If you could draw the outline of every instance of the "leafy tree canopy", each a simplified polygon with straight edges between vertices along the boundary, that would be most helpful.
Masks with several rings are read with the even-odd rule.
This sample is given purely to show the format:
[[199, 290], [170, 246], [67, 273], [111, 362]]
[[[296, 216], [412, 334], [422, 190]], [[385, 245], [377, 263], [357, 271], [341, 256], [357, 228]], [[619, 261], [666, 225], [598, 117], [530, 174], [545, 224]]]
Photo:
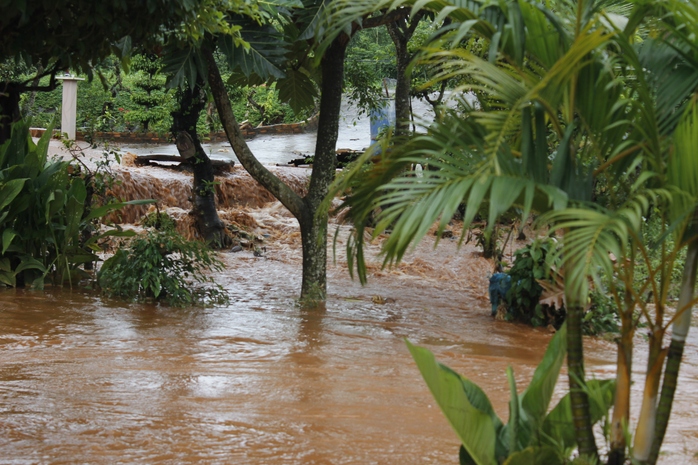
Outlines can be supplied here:
[[90, 65], [114, 51], [112, 44], [121, 40], [121, 49], [130, 49], [130, 41], [142, 41], [163, 28], [175, 28], [188, 18], [195, 17], [197, 8], [201, 2], [194, 0], [144, 0], [95, 1], [91, 0], [65, 1], [42, 0], [28, 2], [24, 0], [5, 0], [0, 3], [3, 13], [0, 19], [0, 57], [3, 61], [10, 58], [32, 64], [59, 63], [63, 66], [88, 70]]

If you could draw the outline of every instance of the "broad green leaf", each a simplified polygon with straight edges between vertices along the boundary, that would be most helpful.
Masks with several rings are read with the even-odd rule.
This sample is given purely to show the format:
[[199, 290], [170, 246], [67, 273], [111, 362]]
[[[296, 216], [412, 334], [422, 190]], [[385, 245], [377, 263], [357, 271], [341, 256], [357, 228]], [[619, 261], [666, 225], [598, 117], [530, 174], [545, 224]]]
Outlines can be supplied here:
[[559, 376], [560, 370], [565, 360], [567, 343], [566, 338], [567, 333], [566, 324], [563, 324], [550, 341], [542, 360], [535, 370], [533, 377], [528, 387], [521, 397], [521, 406], [526, 412], [531, 432], [536, 435], [544, 420]]
[[496, 417], [489, 401], [480, 388], [470, 381], [447, 367], [437, 362], [429, 350], [415, 346], [406, 341], [408, 347], [420, 371], [439, 406], [461, 440], [463, 445], [474, 462], [478, 465], [495, 465], [495, 443], [497, 439], [496, 426], [501, 425], [501, 421]]
[[520, 400], [517, 392], [513, 369], [509, 366], [507, 369], [507, 377], [510, 389], [509, 418], [507, 425], [507, 431], [509, 438], [508, 451], [510, 455], [519, 450], [520, 450], [518, 438], [519, 434], [518, 430], [520, 419]]
[[84, 211], [84, 205], [87, 194], [85, 183], [80, 179], [74, 179], [67, 194], [67, 200], [65, 210], [65, 233], [63, 246], [67, 245], [72, 241], [77, 241], [77, 237], [79, 232], [79, 227]]
[[294, 112], [299, 113], [303, 110], [314, 106], [317, 95], [315, 85], [308, 75], [300, 70], [296, 70], [290, 69], [284, 78], [278, 80], [277, 87], [279, 94], [279, 98], [282, 102], [286, 102], [290, 105]]
[[558, 454], [557, 450], [549, 446], [532, 446], [509, 456], [503, 465], [562, 465], [568, 463]]
[[42, 273], [46, 273], [46, 268], [43, 263], [34, 258], [27, 256], [21, 258], [21, 262], [14, 271], [16, 275], [26, 270], [32, 269], [36, 269]]
[[13, 240], [17, 235], [16, 231], [15, 231], [11, 229], [7, 229], [3, 231], [2, 236], [2, 255], [3, 253], [4, 255], [8, 248], [11, 244]]
[[16, 280], [15, 273], [2, 270], [0, 270], [0, 283], [4, 284], [11, 287], [15, 287], [16, 285]]
[[[576, 446], [575, 432], [573, 422], [570, 397], [568, 392], [558, 403], [548, 415], [545, 420], [542, 426], [542, 431], [541, 440], [553, 446], [560, 444], [567, 448], [571, 448]], [[606, 414], [612, 405], [615, 391], [615, 380], [588, 380], [586, 383], [586, 389], [590, 391], [595, 391], [597, 395], [589, 396], [591, 418], [593, 425], [601, 420]], [[596, 400], [601, 398], [601, 403]]]
[[18, 196], [27, 180], [25, 177], [24, 179], [14, 179], [4, 183], [0, 184], [0, 210], [5, 208]]
[[282, 69], [285, 59], [284, 55], [289, 51], [284, 47], [283, 37], [273, 27], [268, 26], [246, 32], [242, 34], [249, 47], [235, 46], [232, 37], [226, 36], [221, 41], [221, 48], [226, 56], [228, 63], [232, 70], [239, 70], [247, 79], [254, 73], [264, 81], [270, 78], [280, 79], [286, 76]]

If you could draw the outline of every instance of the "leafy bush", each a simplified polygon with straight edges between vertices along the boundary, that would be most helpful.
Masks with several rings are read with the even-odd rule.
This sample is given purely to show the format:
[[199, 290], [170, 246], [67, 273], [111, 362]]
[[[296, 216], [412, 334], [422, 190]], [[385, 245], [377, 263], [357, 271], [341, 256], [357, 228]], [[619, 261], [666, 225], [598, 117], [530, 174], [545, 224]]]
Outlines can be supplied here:
[[[514, 264], [507, 273], [511, 276], [512, 285], [506, 297], [507, 310], [506, 319], [521, 321], [536, 326], [553, 325], [556, 329], [561, 326], [566, 316], [562, 295], [564, 291], [561, 276], [553, 277], [559, 266], [550, 262], [550, 253], [556, 245], [551, 238], [535, 240], [530, 244], [516, 251]], [[610, 332], [618, 332], [619, 323], [615, 304], [611, 298], [604, 294], [602, 290], [595, 288], [590, 293], [589, 307], [583, 319], [583, 330], [585, 334], [595, 335]], [[558, 300], [557, 305], [547, 305], [540, 302], [544, 291], [540, 281], [550, 283], [549, 287], [558, 297], [550, 300]]]
[[89, 276], [81, 267], [98, 259], [94, 252], [99, 249], [96, 242], [106, 235], [124, 235], [121, 231], [113, 230], [98, 234], [94, 233], [94, 223], [112, 210], [119, 208], [127, 203], [110, 203], [92, 209], [90, 192], [94, 190], [95, 178], [88, 176], [75, 166], [66, 161], [49, 161], [47, 155], [51, 132], [49, 128], [37, 144], [33, 143], [29, 133], [30, 121], [13, 124], [11, 138], [0, 147], [0, 283], [10, 286], [30, 285], [42, 289], [46, 279], [55, 284], [72, 283]]
[[157, 211], [149, 213], [141, 220], [141, 225], [145, 227], [149, 227], [158, 230], [171, 231], [175, 231], [176, 227], [176, 221], [170, 216], [165, 212], [160, 212], [159, 209]]
[[198, 241], [188, 241], [173, 230], [149, 230], [143, 235], [131, 239], [127, 247], [119, 249], [114, 256], [106, 260], [98, 274], [99, 284], [107, 295], [138, 301], [161, 301], [172, 306], [177, 306], [227, 304], [229, 298], [225, 290], [205, 273], [211, 271], [219, 271], [223, 269], [222, 263], [216, 258], [214, 252]]
[[590, 294], [590, 306], [583, 318], [582, 327], [584, 334], [593, 335], [597, 335], [605, 333], [618, 333], [620, 323], [617, 310], [616, 305], [612, 298], [595, 288]]
[[534, 326], [542, 326], [550, 324], [559, 327], [564, 317], [563, 311], [553, 312], [546, 312], [539, 300], [543, 290], [537, 280], [549, 279], [550, 271], [550, 266], [547, 262], [548, 255], [555, 245], [551, 239], [536, 239], [530, 244], [516, 251], [514, 263], [511, 269], [507, 272], [511, 277], [512, 285], [506, 297], [506, 302], [508, 308], [506, 318], [510, 320], [517, 320], [532, 324]]

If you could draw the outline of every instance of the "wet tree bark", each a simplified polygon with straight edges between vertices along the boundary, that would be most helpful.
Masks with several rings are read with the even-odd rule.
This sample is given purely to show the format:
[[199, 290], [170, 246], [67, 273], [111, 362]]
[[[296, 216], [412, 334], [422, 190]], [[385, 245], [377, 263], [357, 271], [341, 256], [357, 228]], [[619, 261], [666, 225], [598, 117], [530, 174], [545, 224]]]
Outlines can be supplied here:
[[193, 213], [196, 220], [197, 227], [204, 240], [214, 247], [222, 247], [230, 245], [230, 240], [225, 233], [225, 226], [218, 216], [215, 201], [215, 191], [213, 165], [203, 149], [197, 135], [196, 126], [199, 116], [205, 105], [206, 101], [203, 89], [203, 83], [198, 81], [193, 91], [187, 89], [180, 92], [179, 99], [179, 109], [172, 112], [173, 120], [172, 131], [176, 138], [176, 144], [180, 155], [191, 164], [194, 175], [192, 194]]
[[303, 199], [306, 206], [304, 214], [299, 220], [304, 251], [301, 296], [306, 302], [316, 303], [326, 300], [326, 287], [327, 237], [328, 215], [326, 211], [320, 211], [322, 201], [326, 197], [330, 185], [334, 178], [337, 163], [336, 150], [344, 73], [344, 63], [347, 43], [337, 38], [327, 50], [321, 62], [322, 79], [319, 121], [313, 168], [308, 195]]
[[410, 78], [407, 73], [407, 69], [412, 58], [409, 53], [408, 48], [408, 43], [414, 33], [417, 26], [425, 13], [420, 11], [410, 18], [402, 18], [390, 23], [386, 25], [389, 34], [395, 46], [396, 56], [397, 80], [395, 94], [395, 106], [396, 124], [395, 135], [400, 136], [407, 135], [409, 131], [410, 115], [410, 93], [411, 89]]
[[236, 155], [248, 173], [274, 195], [294, 216], [299, 221], [303, 251], [303, 274], [300, 301], [307, 306], [321, 306], [326, 298], [326, 261], [328, 213], [321, 210], [322, 202], [334, 177], [336, 164], [336, 145], [342, 90], [345, 52], [348, 41], [346, 37], [341, 37], [332, 43], [321, 62], [322, 81], [318, 132], [313, 169], [308, 194], [302, 198], [256, 159], [245, 142], [243, 135], [232, 111], [232, 107], [211, 50], [206, 48], [202, 50], [208, 65], [208, 79], [220, 118], [227, 136]]

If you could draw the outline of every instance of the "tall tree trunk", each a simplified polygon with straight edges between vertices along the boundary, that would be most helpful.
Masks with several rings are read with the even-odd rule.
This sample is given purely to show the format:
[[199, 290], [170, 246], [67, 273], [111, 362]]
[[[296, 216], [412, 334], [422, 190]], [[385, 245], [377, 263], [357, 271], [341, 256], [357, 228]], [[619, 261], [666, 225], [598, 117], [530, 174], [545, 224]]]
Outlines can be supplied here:
[[616, 388], [610, 434], [611, 441], [607, 465], [624, 465], [626, 456], [626, 431], [629, 426], [631, 396], [630, 395], [632, 379], [633, 343], [635, 332], [635, 326], [634, 315], [637, 303], [634, 293], [630, 290], [635, 278], [635, 269], [633, 265], [635, 261], [635, 250], [631, 249], [631, 260], [624, 262], [630, 266], [624, 266], [622, 275], [625, 286], [623, 301], [619, 303], [619, 315], [621, 319], [621, 336], [618, 342], [616, 384]]
[[608, 461], [608, 465], [621, 465], [625, 463], [626, 438], [624, 429], [629, 427], [630, 397], [634, 330], [633, 313], [634, 306], [630, 295], [626, 295], [626, 308], [621, 311], [621, 339], [618, 344], [617, 361], [616, 390], [611, 427], [611, 444]]
[[278, 199], [299, 221], [303, 250], [303, 275], [301, 293], [301, 301], [311, 305], [323, 304], [326, 298], [326, 258], [328, 213], [320, 209], [322, 202], [334, 177], [336, 164], [336, 143], [338, 131], [344, 68], [344, 60], [347, 42], [345, 37], [341, 37], [332, 43], [321, 62], [322, 79], [319, 122], [315, 156], [308, 194], [303, 199], [256, 159], [247, 145], [232, 110], [231, 104], [211, 50], [206, 48], [202, 50], [208, 66], [208, 79], [221, 121], [227, 136], [236, 155], [248, 173]]
[[340, 37], [330, 45], [321, 62], [322, 77], [319, 121], [313, 168], [308, 193], [304, 200], [306, 208], [299, 220], [303, 245], [303, 275], [301, 293], [301, 300], [312, 305], [326, 300], [326, 259], [328, 212], [320, 210], [321, 203], [328, 194], [329, 186], [333, 182], [337, 162], [336, 151], [344, 74], [344, 63], [347, 43]]
[[672, 339], [668, 351], [663, 383], [656, 417], [656, 421], [651, 450], [647, 460], [648, 464], [654, 465], [657, 461], [660, 450], [667, 428], [677, 384], [678, 376], [686, 339], [690, 328], [692, 309], [698, 264], [698, 241], [694, 239], [689, 244], [686, 258], [680, 297], [676, 308], [683, 312], [674, 322], [672, 330]]
[[598, 462], [598, 451], [593, 433], [588, 395], [584, 390], [585, 375], [583, 351], [582, 324], [582, 316], [584, 309], [579, 300], [579, 296], [566, 295], [566, 300], [568, 304], [567, 322], [568, 366], [568, 371], [571, 406], [574, 427], [580, 455], [586, 456]]
[[179, 101], [179, 109], [172, 113], [173, 119], [172, 131], [175, 135], [178, 150], [181, 156], [191, 164], [194, 175], [192, 194], [193, 212], [199, 232], [208, 243], [215, 247], [222, 247], [228, 245], [230, 241], [225, 232], [225, 226], [218, 216], [216, 208], [215, 195], [214, 173], [211, 161], [203, 149], [197, 136], [196, 125], [200, 114], [205, 105], [205, 95], [203, 91], [203, 83], [199, 81], [192, 92], [188, 89], [181, 91]]
[[386, 25], [389, 34], [395, 46], [396, 56], [397, 80], [395, 94], [395, 105], [396, 125], [395, 134], [399, 136], [409, 134], [409, 129], [410, 117], [411, 81], [407, 71], [411, 58], [408, 49], [408, 44], [416, 28], [424, 13], [420, 11], [413, 15], [408, 22], [407, 19], [399, 19]]
[[655, 427], [662, 369], [668, 351], [662, 347], [664, 332], [661, 321], [655, 323], [650, 334], [648, 363], [643, 394], [643, 399], [633, 444], [633, 457], [635, 462], [645, 463], [650, 453], [652, 443], [655, 436]]

